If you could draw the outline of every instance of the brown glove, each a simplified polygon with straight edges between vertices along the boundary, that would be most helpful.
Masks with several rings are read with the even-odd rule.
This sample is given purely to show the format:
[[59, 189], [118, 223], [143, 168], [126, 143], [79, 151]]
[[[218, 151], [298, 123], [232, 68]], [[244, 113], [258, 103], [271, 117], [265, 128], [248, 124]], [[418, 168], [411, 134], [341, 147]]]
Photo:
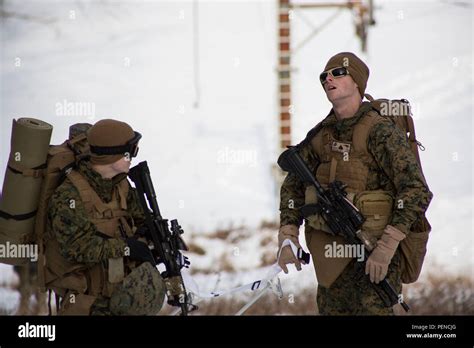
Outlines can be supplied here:
[[381, 237], [377, 242], [376, 246], [370, 255], [366, 263], [365, 273], [370, 275], [371, 282], [378, 283], [384, 279], [387, 274], [388, 268], [389, 265], [401, 240], [403, 240], [406, 236], [405, 234], [394, 227], [390, 225], [387, 225]]
[[282, 250], [281, 248], [282, 244], [285, 239], [289, 239], [299, 248], [301, 248], [298, 238], [299, 234], [299, 228], [295, 225], [285, 225], [280, 228], [278, 236], [279, 250], [281, 249], [280, 256], [278, 262], [278, 264], [286, 274], [288, 271], [286, 264], [290, 263], [294, 263], [298, 271], [302, 270], [301, 269], [301, 264], [289, 245], [285, 246]]

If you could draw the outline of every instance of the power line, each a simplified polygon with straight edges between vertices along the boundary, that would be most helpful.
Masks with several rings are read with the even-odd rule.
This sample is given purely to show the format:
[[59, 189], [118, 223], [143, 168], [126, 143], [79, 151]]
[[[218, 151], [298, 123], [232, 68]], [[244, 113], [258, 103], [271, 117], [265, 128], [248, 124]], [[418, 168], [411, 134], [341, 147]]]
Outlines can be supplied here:
[[198, 18], [199, 20], [198, 5], [198, 0], [194, 0], [193, 5], [193, 64], [195, 99], [193, 106], [194, 108], [198, 108], [200, 103], [200, 71], [199, 48], [199, 23]]

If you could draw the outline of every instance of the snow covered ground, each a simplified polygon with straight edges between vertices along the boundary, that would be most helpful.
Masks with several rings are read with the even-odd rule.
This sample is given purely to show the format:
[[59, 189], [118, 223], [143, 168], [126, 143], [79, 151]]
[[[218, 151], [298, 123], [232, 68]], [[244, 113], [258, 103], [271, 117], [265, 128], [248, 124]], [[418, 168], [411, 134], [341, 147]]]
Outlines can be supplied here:
[[[222, 274], [220, 284], [223, 288], [252, 280], [256, 272], [265, 272], [259, 266], [260, 256], [276, 246], [275, 241], [261, 246], [261, 239], [272, 232], [258, 227], [262, 220], [272, 221], [277, 218], [276, 188], [270, 171], [278, 155], [276, 80], [276, 1], [181, 1], [33, 1], [5, 0], [3, 10], [13, 15], [1, 20], [0, 149], [0, 175], [2, 179], [8, 156], [11, 119], [29, 115], [54, 124], [53, 143], [61, 143], [66, 136], [69, 125], [78, 122], [94, 122], [102, 118], [117, 118], [128, 122], [143, 134], [138, 161], [148, 160], [165, 217], [178, 218], [189, 236], [206, 251], [205, 255], [190, 255], [198, 272], [195, 278], [210, 286], [220, 265], [230, 264], [233, 272]], [[427, 213], [433, 229], [428, 248], [426, 270], [433, 269], [474, 277], [472, 136], [473, 132], [472, 4], [468, 2], [428, 1], [376, 1], [376, 26], [370, 28], [367, 54], [362, 54], [354, 32], [351, 12], [344, 11], [312, 40], [296, 52], [293, 59], [293, 140], [298, 142], [330, 109], [317, 77], [329, 57], [341, 51], [354, 51], [366, 61], [371, 70], [367, 91], [376, 97], [409, 99], [414, 108], [418, 138], [427, 149], [421, 153], [425, 176], [435, 196]], [[298, 10], [292, 20], [294, 47], [310, 33], [309, 21], [317, 27], [337, 10]], [[293, 272], [282, 280], [284, 288], [291, 289], [296, 285], [315, 286], [314, 270], [308, 265], [301, 273]], [[231, 242], [205, 236], [231, 225], [247, 225], [238, 241]], [[90, 107], [89, 112], [60, 112], [64, 103], [81, 103]], [[0, 282], [15, 281], [11, 267], [0, 264]], [[0, 294], [1, 302], [11, 304], [15, 295]], [[199, 49], [197, 71], [193, 54], [195, 39]], [[194, 31], [193, 12], [197, 8], [199, 32]], [[29, 21], [17, 15], [29, 15]]]

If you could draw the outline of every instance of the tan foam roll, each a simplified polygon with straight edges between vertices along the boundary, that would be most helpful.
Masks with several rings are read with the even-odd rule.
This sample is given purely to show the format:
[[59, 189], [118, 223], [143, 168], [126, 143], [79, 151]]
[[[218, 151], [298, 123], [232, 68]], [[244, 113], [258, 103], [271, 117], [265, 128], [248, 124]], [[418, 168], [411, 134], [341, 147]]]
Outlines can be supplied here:
[[[10, 153], [3, 184], [2, 195], [0, 199], [0, 244], [7, 245], [32, 242], [35, 218], [35, 213], [38, 207], [38, 202], [53, 126], [43, 121], [32, 118], [21, 118], [17, 120], [13, 120]], [[25, 261], [18, 258], [6, 259], [0, 257], [0, 262], [16, 264], [21, 264]]]

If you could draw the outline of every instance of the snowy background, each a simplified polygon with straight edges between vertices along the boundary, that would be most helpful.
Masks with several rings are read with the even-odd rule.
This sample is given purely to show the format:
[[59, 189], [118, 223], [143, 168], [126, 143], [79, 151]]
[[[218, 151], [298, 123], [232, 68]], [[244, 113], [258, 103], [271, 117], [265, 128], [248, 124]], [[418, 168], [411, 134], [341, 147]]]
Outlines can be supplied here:
[[[2, 181], [8, 157], [12, 118], [35, 117], [54, 125], [52, 143], [61, 143], [67, 136], [69, 125], [78, 122], [94, 122], [103, 118], [116, 118], [127, 122], [143, 134], [137, 161], [148, 160], [163, 216], [178, 219], [186, 231], [185, 238], [205, 251], [190, 254], [197, 279], [210, 288], [225, 265], [221, 286], [226, 287], [257, 279], [276, 251], [276, 229], [261, 226], [262, 221], [276, 221], [278, 211], [277, 192], [271, 170], [278, 156], [277, 59], [277, 1], [25, 1], [3, 0], [1, 21], [0, 150], [0, 177]], [[353, 14], [346, 9], [293, 56], [293, 143], [301, 140], [312, 127], [327, 114], [330, 106], [318, 81], [318, 76], [329, 57], [341, 51], [355, 51], [371, 69], [367, 92], [375, 97], [407, 98], [413, 107], [418, 138], [427, 149], [421, 155], [426, 178], [434, 197], [427, 214], [433, 228], [429, 243], [425, 269], [474, 277], [473, 202], [473, 26], [473, 7], [470, 1], [375, 1], [377, 24], [369, 29], [368, 53], [361, 53], [360, 43], [354, 33]], [[292, 22], [292, 44], [295, 48], [311, 31], [336, 13], [335, 9], [295, 10]], [[306, 266], [302, 273], [293, 272], [282, 278], [285, 291], [316, 287], [313, 266]], [[92, 104], [94, 112], [63, 115], [57, 109], [66, 102]], [[0, 301], [8, 308], [14, 308], [17, 302], [16, 292], [1, 288]], [[7, 284], [17, 281], [10, 266], [0, 265], [0, 283]], [[232, 232], [219, 237], [222, 229]]]

